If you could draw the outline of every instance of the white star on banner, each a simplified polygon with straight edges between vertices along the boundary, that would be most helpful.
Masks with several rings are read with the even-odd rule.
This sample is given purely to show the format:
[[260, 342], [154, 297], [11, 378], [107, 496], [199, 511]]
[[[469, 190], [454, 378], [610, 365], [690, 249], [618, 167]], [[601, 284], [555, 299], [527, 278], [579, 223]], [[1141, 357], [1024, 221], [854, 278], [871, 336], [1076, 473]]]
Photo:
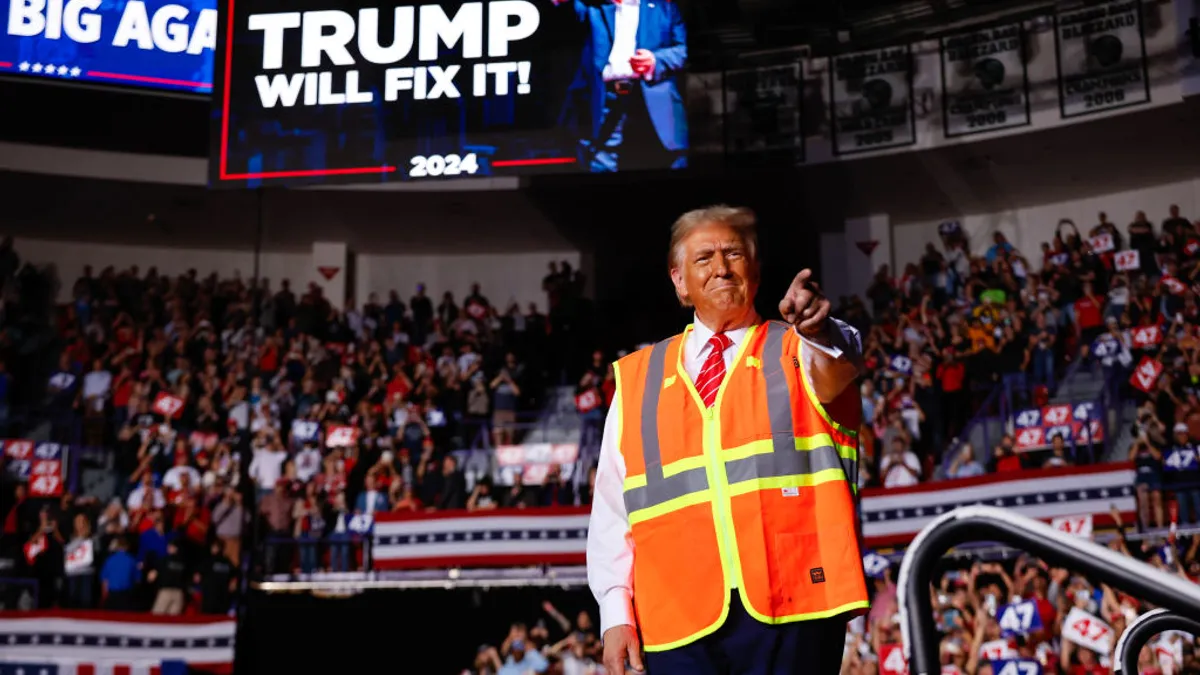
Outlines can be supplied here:
[[78, 67], [73, 67], [70, 71], [70, 75], [73, 77], [77, 77], [81, 74], [82, 70]]
[[29, 70], [31, 66], [31, 64], [26, 61], [19, 64], [19, 70], [23, 72], [25, 72]]
[[52, 64], [49, 64], [44, 66], [43, 72], [46, 74], [53, 75], [56, 69], [56, 66]]
[[42, 64], [38, 63], [35, 63], [32, 68], [32, 69], [34, 73], [38, 73], [42, 72], [43, 68]]
[[57, 71], [60, 76], [66, 76], [69, 71], [69, 69], [64, 65], [58, 67]]

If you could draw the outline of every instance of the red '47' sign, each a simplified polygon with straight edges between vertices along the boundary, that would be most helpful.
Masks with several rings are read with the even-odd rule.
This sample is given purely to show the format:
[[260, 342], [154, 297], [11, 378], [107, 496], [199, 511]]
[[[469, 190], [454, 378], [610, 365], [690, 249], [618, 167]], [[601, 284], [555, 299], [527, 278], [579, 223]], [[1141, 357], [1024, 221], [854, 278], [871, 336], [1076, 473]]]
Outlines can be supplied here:
[[1151, 392], [1163, 370], [1163, 365], [1156, 360], [1148, 356], [1144, 356], [1132, 375], [1130, 380], [1131, 384], [1147, 394]]

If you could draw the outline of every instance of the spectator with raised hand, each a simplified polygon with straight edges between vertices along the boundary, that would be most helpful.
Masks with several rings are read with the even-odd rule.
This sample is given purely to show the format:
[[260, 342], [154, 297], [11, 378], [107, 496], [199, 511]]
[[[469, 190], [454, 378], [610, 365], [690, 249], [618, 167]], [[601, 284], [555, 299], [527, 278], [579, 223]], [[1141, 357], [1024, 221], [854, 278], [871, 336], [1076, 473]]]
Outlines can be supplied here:
[[467, 509], [470, 511], [479, 511], [494, 510], [499, 507], [499, 503], [493, 493], [493, 485], [490, 477], [486, 476], [476, 482], [471, 494], [467, 502]]
[[515, 425], [519, 401], [522, 394], [519, 382], [523, 372], [514, 353], [509, 352], [505, 354], [505, 362], [490, 383], [489, 387], [492, 391], [492, 408], [493, 442], [496, 446], [511, 445], [515, 439]]
[[984, 475], [986, 471], [982, 464], [976, 460], [974, 448], [968, 443], [964, 443], [955, 457], [947, 471], [948, 477], [953, 479], [962, 478], [966, 478]]
[[884, 487], [904, 487], [914, 485], [921, 481], [922, 473], [922, 468], [920, 460], [910, 447], [909, 442], [905, 437], [896, 437], [892, 441], [887, 453], [882, 458], [880, 464], [880, 473], [882, 477], [882, 483]]
[[372, 515], [377, 512], [390, 510], [390, 505], [387, 493], [378, 489], [378, 474], [372, 469], [367, 474], [364, 480], [364, 489], [357, 497], [355, 505], [355, 512], [364, 515]]

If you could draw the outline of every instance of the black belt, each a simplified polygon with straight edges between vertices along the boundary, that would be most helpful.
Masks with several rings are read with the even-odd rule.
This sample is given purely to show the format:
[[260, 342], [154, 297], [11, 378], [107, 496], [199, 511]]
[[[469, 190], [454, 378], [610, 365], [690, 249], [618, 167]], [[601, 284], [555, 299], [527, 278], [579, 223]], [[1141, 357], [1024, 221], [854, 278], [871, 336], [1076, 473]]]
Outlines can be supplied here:
[[634, 82], [631, 80], [613, 80], [606, 83], [608, 90], [619, 95], [627, 95], [633, 93], [634, 89]]

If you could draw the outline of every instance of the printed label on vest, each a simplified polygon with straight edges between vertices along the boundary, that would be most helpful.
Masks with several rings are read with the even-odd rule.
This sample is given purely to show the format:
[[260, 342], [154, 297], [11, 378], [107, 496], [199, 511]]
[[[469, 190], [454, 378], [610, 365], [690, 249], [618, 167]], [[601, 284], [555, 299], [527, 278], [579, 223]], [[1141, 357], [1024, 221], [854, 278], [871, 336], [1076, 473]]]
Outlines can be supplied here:
[[783, 497], [794, 497], [799, 496], [799, 487], [785, 487], [781, 489]]
[[810, 576], [812, 580], [812, 583], [816, 584], [825, 583], [825, 577], [824, 572], [822, 567], [810, 569]]

